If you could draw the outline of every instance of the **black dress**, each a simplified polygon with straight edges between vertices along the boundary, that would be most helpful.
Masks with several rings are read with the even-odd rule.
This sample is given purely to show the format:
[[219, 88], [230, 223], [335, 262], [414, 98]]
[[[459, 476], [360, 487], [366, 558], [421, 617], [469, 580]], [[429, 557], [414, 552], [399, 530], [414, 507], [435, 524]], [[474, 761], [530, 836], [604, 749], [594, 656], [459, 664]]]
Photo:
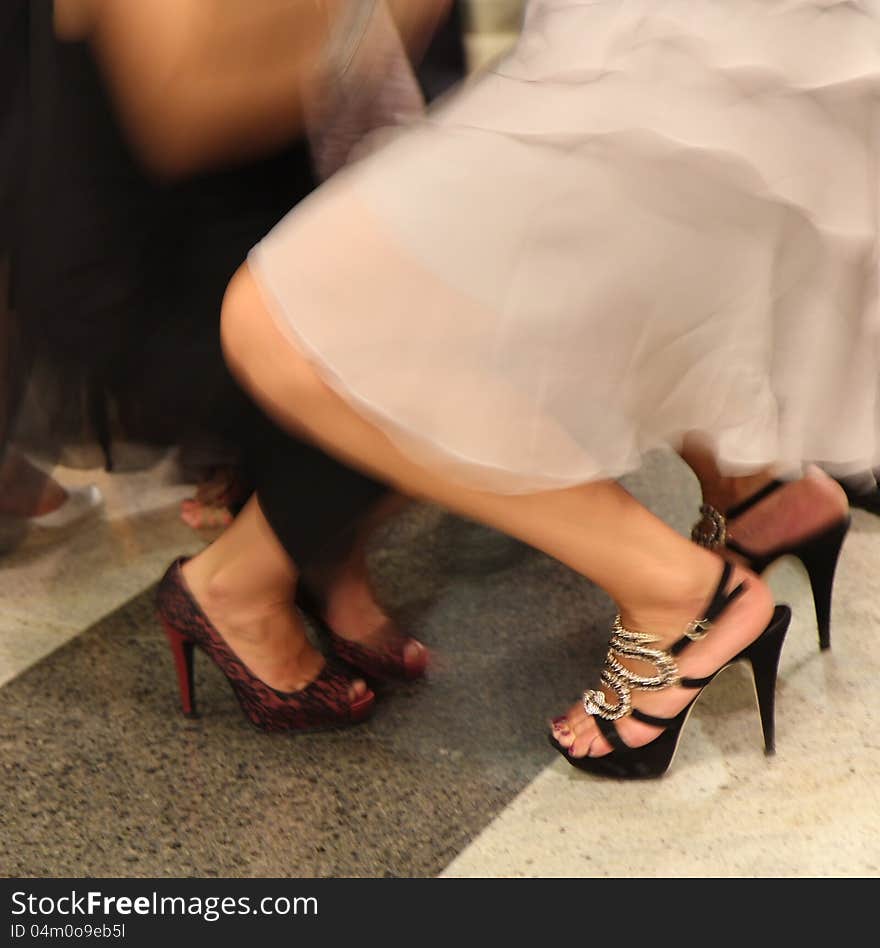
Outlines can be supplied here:
[[[264, 511], [291, 556], [303, 565], [383, 493], [384, 488], [275, 428], [239, 390], [226, 369], [219, 343], [219, 317], [224, 288], [252, 245], [315, 186], [308, 148], [301, 140], [256, 160], [167, 184], [147, 175], [128, 147], [87, 44], [57, 42], [53, 32], [51, 0], [22, 1], [6, 32], [17, 45], [16, 82], [0, 88], [18, 88], [16, 121], [8, 121], [10, 146], [4, 145], [6, 191], [20, 199], [7, 240], [11, 250], [15, 309], [27, 350], [29, 377], [38, 381], [43, 412], [24, 412], [26, 423], [43, 428], [38, 440], [58, 445], [84, 436], [96, 436], [112, 466], [114, 434], [162, 445], [210, 444], [218, 453], [232, 452], [257, 493]], [[20, 425], [16, 436], [26, 443], [33, 433]], [[6, 390], [19, 390], [8, 373]]]
[[16, 414], [27, 372], [11, 307], [10, 260], [20, 230], [22, 181], [28, 104], [27, 46], [29, 25], [29, 8], [27, 0], [8, 0], [0, 9], [0, 459]]

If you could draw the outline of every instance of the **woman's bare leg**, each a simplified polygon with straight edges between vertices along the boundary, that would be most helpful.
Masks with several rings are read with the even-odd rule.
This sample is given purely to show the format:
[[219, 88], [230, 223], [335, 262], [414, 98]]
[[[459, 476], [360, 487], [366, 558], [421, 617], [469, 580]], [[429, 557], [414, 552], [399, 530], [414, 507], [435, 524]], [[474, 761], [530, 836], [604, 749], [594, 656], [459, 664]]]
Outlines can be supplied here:
[[[615, 482], [603, 481], [565, 490], [512, 496], [493, 494], [463, 487], [410, 461], [381, 433], [324, 384], [314, 368], [278, 329], [247, 266], [232, 280], [224, 304], [222, 334], [227, 360], [243, 385], [278, 423], [299, 434], [303, 434], [339, 458], [389, 482], [405, 494], [426, 499], [505, 532], [544, 551], [597, 583], [616, 601], [625, 625], [657, 635], [663, 648], [679, 638], [689, 621], [702, 615], [721, 574], [721, 559], [687, 540], [656, 517]], [[716, 623], [713, 634], [694, 644], [680, 660], [682, 674], [698, 678], [711, 673], [759, 635], [772, 614], [773, 602], [768, 588], [754, 575], [738, 567], [732, 582], [746, 581], [748, 589]], [[610, 749], [590, 719], [573, 707], [566, 717], [565, 743], [573, 743], [575, 755], [607, 753]], [[675, 688], [638, 697], [638, 706], [654, 715], [671, 716], [693, 697], [683, 689]], [[627, 718], [619, 727], [624, 740], [635, 746], [651, 741], [658, 730]]]
[[[308, 641], [302, 618], [293, 605], [298, 572], [269, 526], [255, 498], [251, 499], [227, 530], [212, 544], [183, 566], [183, 575], [192, 593], [207, 617], [239, 658], [261, 680], [280, 691], [289, 692], [304, 689], [320, 674], [325, 659]], [[352, 700], [366, 694], [366, 684], [359, 680], [353, 683], [350, 693]]]

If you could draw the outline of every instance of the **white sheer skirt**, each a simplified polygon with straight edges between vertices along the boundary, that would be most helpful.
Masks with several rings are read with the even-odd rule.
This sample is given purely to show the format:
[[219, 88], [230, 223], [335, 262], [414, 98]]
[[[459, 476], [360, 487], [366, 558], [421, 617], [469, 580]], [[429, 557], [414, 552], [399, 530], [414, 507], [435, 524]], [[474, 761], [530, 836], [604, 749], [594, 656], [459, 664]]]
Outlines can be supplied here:
[[515, 50], [419, 122], [392, 134], [294, 210], [251, 252], [250, 265], [278, 322], [336, 390], [411, 456], [472, 486], [507, 492], [551, 489], [626, 473], [638, 466], [644, 453], [698, 431], [711, 442], [724, 469], [736, 474], [770, 464], [791, 468], [805, 461], [833, 464], [840, 471], [867, 469], [880, 461], [878, 262], [880, 164], [880, 4], [823, 0], [533, 0]]

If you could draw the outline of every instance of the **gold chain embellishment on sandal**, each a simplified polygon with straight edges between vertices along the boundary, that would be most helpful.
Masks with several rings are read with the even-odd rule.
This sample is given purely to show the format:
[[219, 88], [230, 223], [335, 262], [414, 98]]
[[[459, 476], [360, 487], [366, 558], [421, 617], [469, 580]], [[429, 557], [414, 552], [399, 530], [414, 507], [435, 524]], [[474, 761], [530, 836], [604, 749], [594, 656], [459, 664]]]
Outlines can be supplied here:
[[727, 534], [726, 518], [717, 509], [708, 504], [704, 504], [700, 507], [701, 519], [694, 526], [691, 532], [691, 539], [699, 545], [711, 550], [716, 550], [725, 545]]
[[[625, 629], [618, 614], [614, 620], [609, 647], [601, 677], [601, 683], [615, 693], [617, 704], [610, 704], [602, 690], [588, 690], [583, 693], [583, 705], [587, 715], [596, 715], [610, 721], [615, 721], [630, 714], [632, 709], [631, 690], [658, 691], [675, 685], [681, 680], [676, 663], [668, 652], [649, 647], [659, 640], [654, 636]], [[644, 661], [655, 666], [658, 673], [653, 676], [640, 676], [619, 662], [617, 655]], [[692, 627], [700, 623], [691, 623]]]

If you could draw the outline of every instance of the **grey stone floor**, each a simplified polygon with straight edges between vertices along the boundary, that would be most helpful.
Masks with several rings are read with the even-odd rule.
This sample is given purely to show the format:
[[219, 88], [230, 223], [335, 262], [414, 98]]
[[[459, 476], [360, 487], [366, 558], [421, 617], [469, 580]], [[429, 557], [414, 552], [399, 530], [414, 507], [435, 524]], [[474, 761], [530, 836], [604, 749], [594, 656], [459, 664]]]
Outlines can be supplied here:
[[0, 689], [0, 796], [13, 803], [1, 815], [5, 871], [15, 875], [423, 876], [437, 874], [550, 760], [553, 753], [544, 740], [544, 720], [573, 697], [588, 667], [596, 663], [609, 611], [601, 593], [560, 565], [501, 536], [423, 506], [403, 516], [383, 538], [374, 555], [376, 580], [386, 603], [438, 653], [429, 681], [385, 691], [375, 719], [358, 729], [295, 738], [258, 733], [245, 721], [223, 677], [203, 661], [196, 682], [203, 717], [194, 723], [179, 716], [171, 660], [153, 612], [151, 589], [135, 598]]
[[[429, 507], [414, 507], [377, 537], [370, 557], [380, 594], [394, 613], [433, 648], [438, 656], [428, 681], [386, 690], [370, 723], [345, 731], [294, 737], [261, 734], [247, 725], [223, 677], [204, 660], [196, 665], [202, 718], [191, 722], [179, 716], [171, 658], [153, 612], [151, 588], [169, 559], [205, 543], [176, 519], [180, 487], [147, 486], [146, 476], [104, 476], [109, 506], [101, 523], [54, 546], [26, 547], [1, 559], [0, 662], [6, 684], [0, 687], [0, 871], [3, 876], [249, 877], [398, 876], [877, 876], [880, 847], [880, 779], [877, 631], [879, 519], [858, 511], [840, 565], [835, 597], [833, 650], [820, 656], [806, 580], [799, 568], [785, 562], [770, 577], [779, 598], [792, 603], [796, 617], [783, 654], [776, 759], [764, 758], [747, 674], [730, 671], [708, 690], [692, 717], [671, 775], [649, 787], [592, 781], [567, 766], [545, 742], [546, 720], [595, 679], [613, 610], [602, 592], [561, 565], [507, 538]], [[687, 530], [697, 499], [695, 484], [676, 459], [658, 455], [626, 482], [633, 492], [681, 531]]]

